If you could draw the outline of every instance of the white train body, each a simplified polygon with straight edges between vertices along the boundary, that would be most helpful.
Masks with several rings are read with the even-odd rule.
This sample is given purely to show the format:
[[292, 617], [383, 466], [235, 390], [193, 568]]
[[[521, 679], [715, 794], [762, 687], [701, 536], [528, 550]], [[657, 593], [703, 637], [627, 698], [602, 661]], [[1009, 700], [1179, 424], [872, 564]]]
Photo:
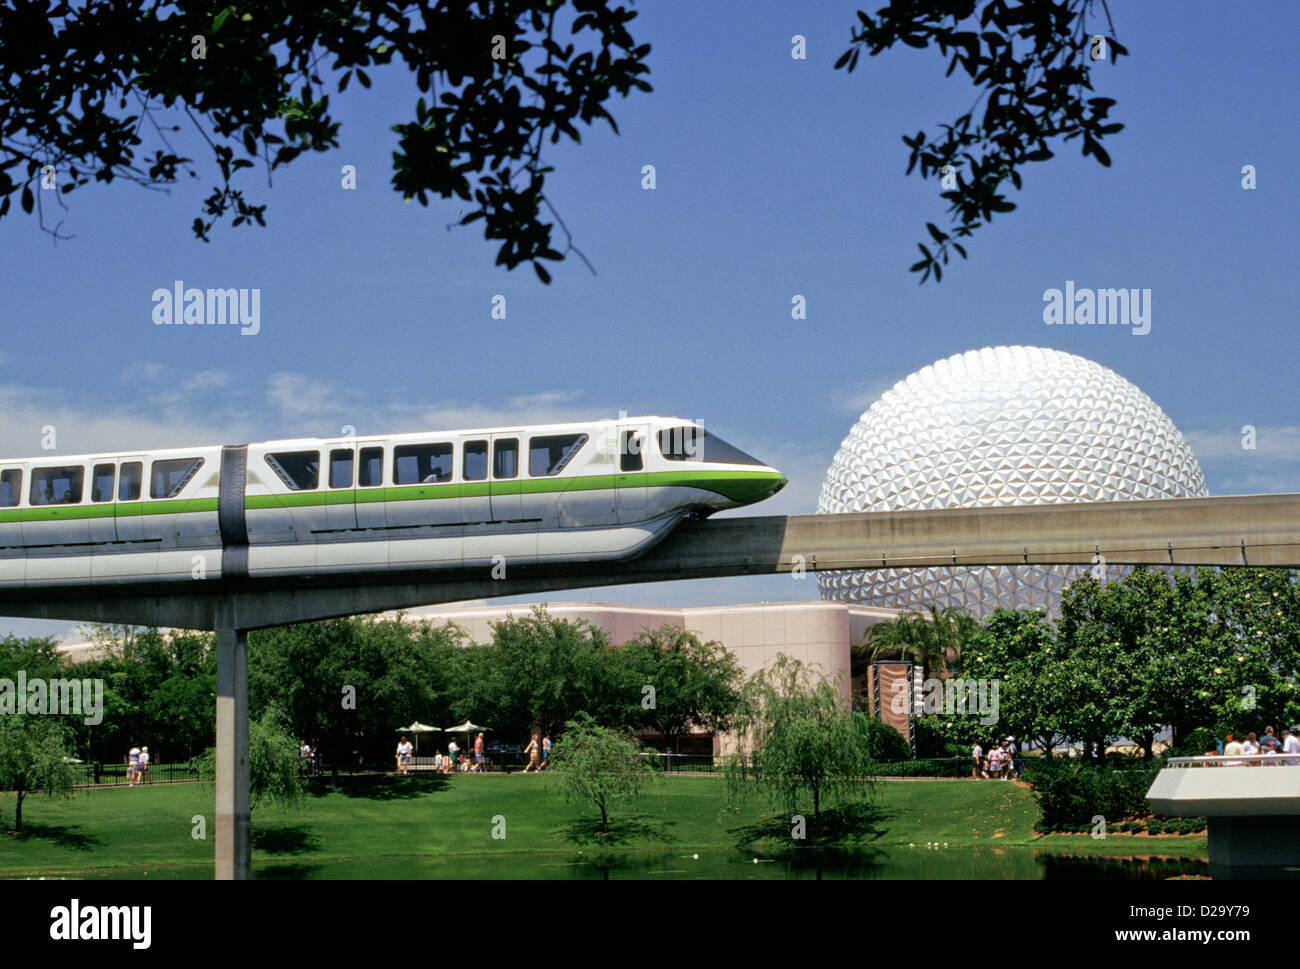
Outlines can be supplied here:
[[611, 421], [356, 438], [304, 439], [235, 446], [211, 446], [148, 452], [0, 461], [0, 588], [32, 588], [337, 573], [528, 565], [628, 558], [656, 543], [686, 516], [700, 516], [762, 500], [786, 484], [784, 476], [687, 420], [645, 417]]

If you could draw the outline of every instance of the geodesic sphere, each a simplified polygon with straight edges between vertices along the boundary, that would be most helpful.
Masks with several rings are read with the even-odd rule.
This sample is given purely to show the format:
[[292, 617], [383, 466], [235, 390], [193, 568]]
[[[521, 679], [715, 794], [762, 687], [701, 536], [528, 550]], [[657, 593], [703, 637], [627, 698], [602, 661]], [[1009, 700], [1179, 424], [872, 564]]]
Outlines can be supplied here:
[[[861, 417], [840, 446], [827, 473], [818, 502], [818, 513], [956, 508], [1201, 496], [1208, 495], [1200, 465], [1177, 427], [1146, 394], [1112, 370], [1074, 354], [1038, 347], [1002, 346], [960, 353], [917, 371], [883, 394]], [[982, 618], [999, 606], [1055, 610], [1063, 587], [1084, 570], [1078, 566], [999, 567], [887, 569], [819, 573], [822, 598], [909, 609], [956, 606]]]

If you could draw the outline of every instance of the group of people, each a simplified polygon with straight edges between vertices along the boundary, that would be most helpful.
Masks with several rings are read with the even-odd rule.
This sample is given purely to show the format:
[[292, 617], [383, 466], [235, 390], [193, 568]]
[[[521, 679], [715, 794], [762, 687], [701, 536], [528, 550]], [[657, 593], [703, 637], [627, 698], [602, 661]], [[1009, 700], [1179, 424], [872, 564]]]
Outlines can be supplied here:
[[1004, 741], [993, 743], [986, 755], [978, 740], [972, 748], [972, 778], [977, 779], [982, 778], [1007, 780], [1014, 777], [1018, 778], [1023, 773], [1023, 761], [1019, 747], [1014, 736], [1008, 736]]
[[[1244, 740], [1237, 739], [1234, 734], [1228, 734], [1225, 741], [1215, 750], [1206, 752], [1205, 756], [1240, 756], [1300, 754], [1300, 731], [1295, 727], [1283, 730], [1280, 740], [1275, 734], [1273, 726], [1266, 726], [1263, 737], [1257, 737], [1255, 732], [1247, 733]], [[1300, 759], [1289, 758], [1278, 762], [1292, 766], [1300, 765]], [[1225, 761], [1223, 766], [1243, 766], [1244, 761]], [[1253, 766], [1269, 764], [1269, 761], [1253, 760], [1248, 763]]]
[[[489, 768], [486, 756], [484, 733], [479, 732], [474, 740], [471, 753], [463, 751], [454, 739], [449, 742], [445, 754], [440, 750], [435, 753], [433, 767], [436, 772], [445, 773], [462, 772], [471, 773], [486, 772]], [[530, 740], [521, 750], [529, 757], [523, 773], [543, 771], [549, 764], [552, 750], [552, 741], [549, 733], [544, 735], [533, 734]], [[397, 746], [395, 758], [397, 774], [406, 774], [410, 772], [413, 746], [404, 734]]]
[[128, 754], [127, 778], [130, 787], [148, 782], [148, 771], [150, 759], [148, 746], [138, 747], [133, 745]]
[[300, 758], [300, 773], [306, 776], [313, 776], [319, 774], [320, 770], [319, 748], [317, 739], [313, 738], [309, 745], [306, 739], [301, 740], [299, 752]]
[[524, 768], [524, 773], [531, 772], [539, 772], [545, 769], [549, 764], [552, 747], [552, 742], [548, 733], [539, 740], [538, 734], [533, 734], [529, 742], [524, 746], [523, 750], [529, 757], [528, 765]]
[[[484, 733], [480, 732], [475, 738], [472, 748], [472, 756], [462, 751], [454, 739], [448, 743], [446, 755], [439, 750], [435, 753], [433, 767], [436, 772], [444, 773], [461, 772], [486, 772], [488, 768], [485, 747]], [[396, 750], [397, 773], [405, 774], [410, 772], [411, 756], [413, 748], [406, 736], [402, 736]]]

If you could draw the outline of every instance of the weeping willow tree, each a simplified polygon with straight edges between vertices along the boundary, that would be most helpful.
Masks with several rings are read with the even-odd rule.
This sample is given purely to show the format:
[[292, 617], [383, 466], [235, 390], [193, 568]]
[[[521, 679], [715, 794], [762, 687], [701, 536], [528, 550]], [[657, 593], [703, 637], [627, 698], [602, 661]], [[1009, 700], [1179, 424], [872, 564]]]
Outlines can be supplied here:
[[863, 713], [852, 711], [834, 684], [817, 675], [816, 668], [781, 653], [771, 665], [753, 675], [745, 685], [736, 722], [738, 749], [725, 766], [728, 800], [734, 806], [756, 791], [795, 814], [810, 797], [814, 820], [820, 820], [822, 808], [869, 800], [874, 791], [869, 779], [875, 772], [871, 721]]
[[[260, 720], [249, 722], [249, 760], [251, 805], [255, 807], [265, 802], [290, 803], [298, 800], [305, 792], [305, 783], [299, 772], [300, 745], [291, 734], [287, 718], [280, 708], [273, 704], [268, 706]], [[193, 760], [192, 767], [202, 776], [215, 776], [215, 748], [210, 748]]]

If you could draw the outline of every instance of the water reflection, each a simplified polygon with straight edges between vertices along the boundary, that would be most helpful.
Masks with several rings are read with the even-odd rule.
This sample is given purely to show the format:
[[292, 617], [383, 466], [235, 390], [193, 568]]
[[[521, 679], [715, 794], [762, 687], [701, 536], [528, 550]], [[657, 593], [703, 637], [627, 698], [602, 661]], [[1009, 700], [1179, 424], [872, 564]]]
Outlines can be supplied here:
[[[291, 862], [254, 861], [254, 876], [261, 880], [352, 879], [678, 880], [704, 879], [713, 880], [968, 880], [972, 879], [1075, 880], [1150, 880], [1209, 874], [1206, 861], [1166, 858], [1073, 856], [1012, 847], [966, 847], [930, 848], [921, 846], [843, 849], [815, 848], [775, 851], [745, 849], [685, 851], [584, 851], [514, 855], [494, 854], [346, 860], [313, 863], [299, 859]], [[208, 879], [213, 874], [211, 865], [128, 870], [85, 876], [96, 879]]]

